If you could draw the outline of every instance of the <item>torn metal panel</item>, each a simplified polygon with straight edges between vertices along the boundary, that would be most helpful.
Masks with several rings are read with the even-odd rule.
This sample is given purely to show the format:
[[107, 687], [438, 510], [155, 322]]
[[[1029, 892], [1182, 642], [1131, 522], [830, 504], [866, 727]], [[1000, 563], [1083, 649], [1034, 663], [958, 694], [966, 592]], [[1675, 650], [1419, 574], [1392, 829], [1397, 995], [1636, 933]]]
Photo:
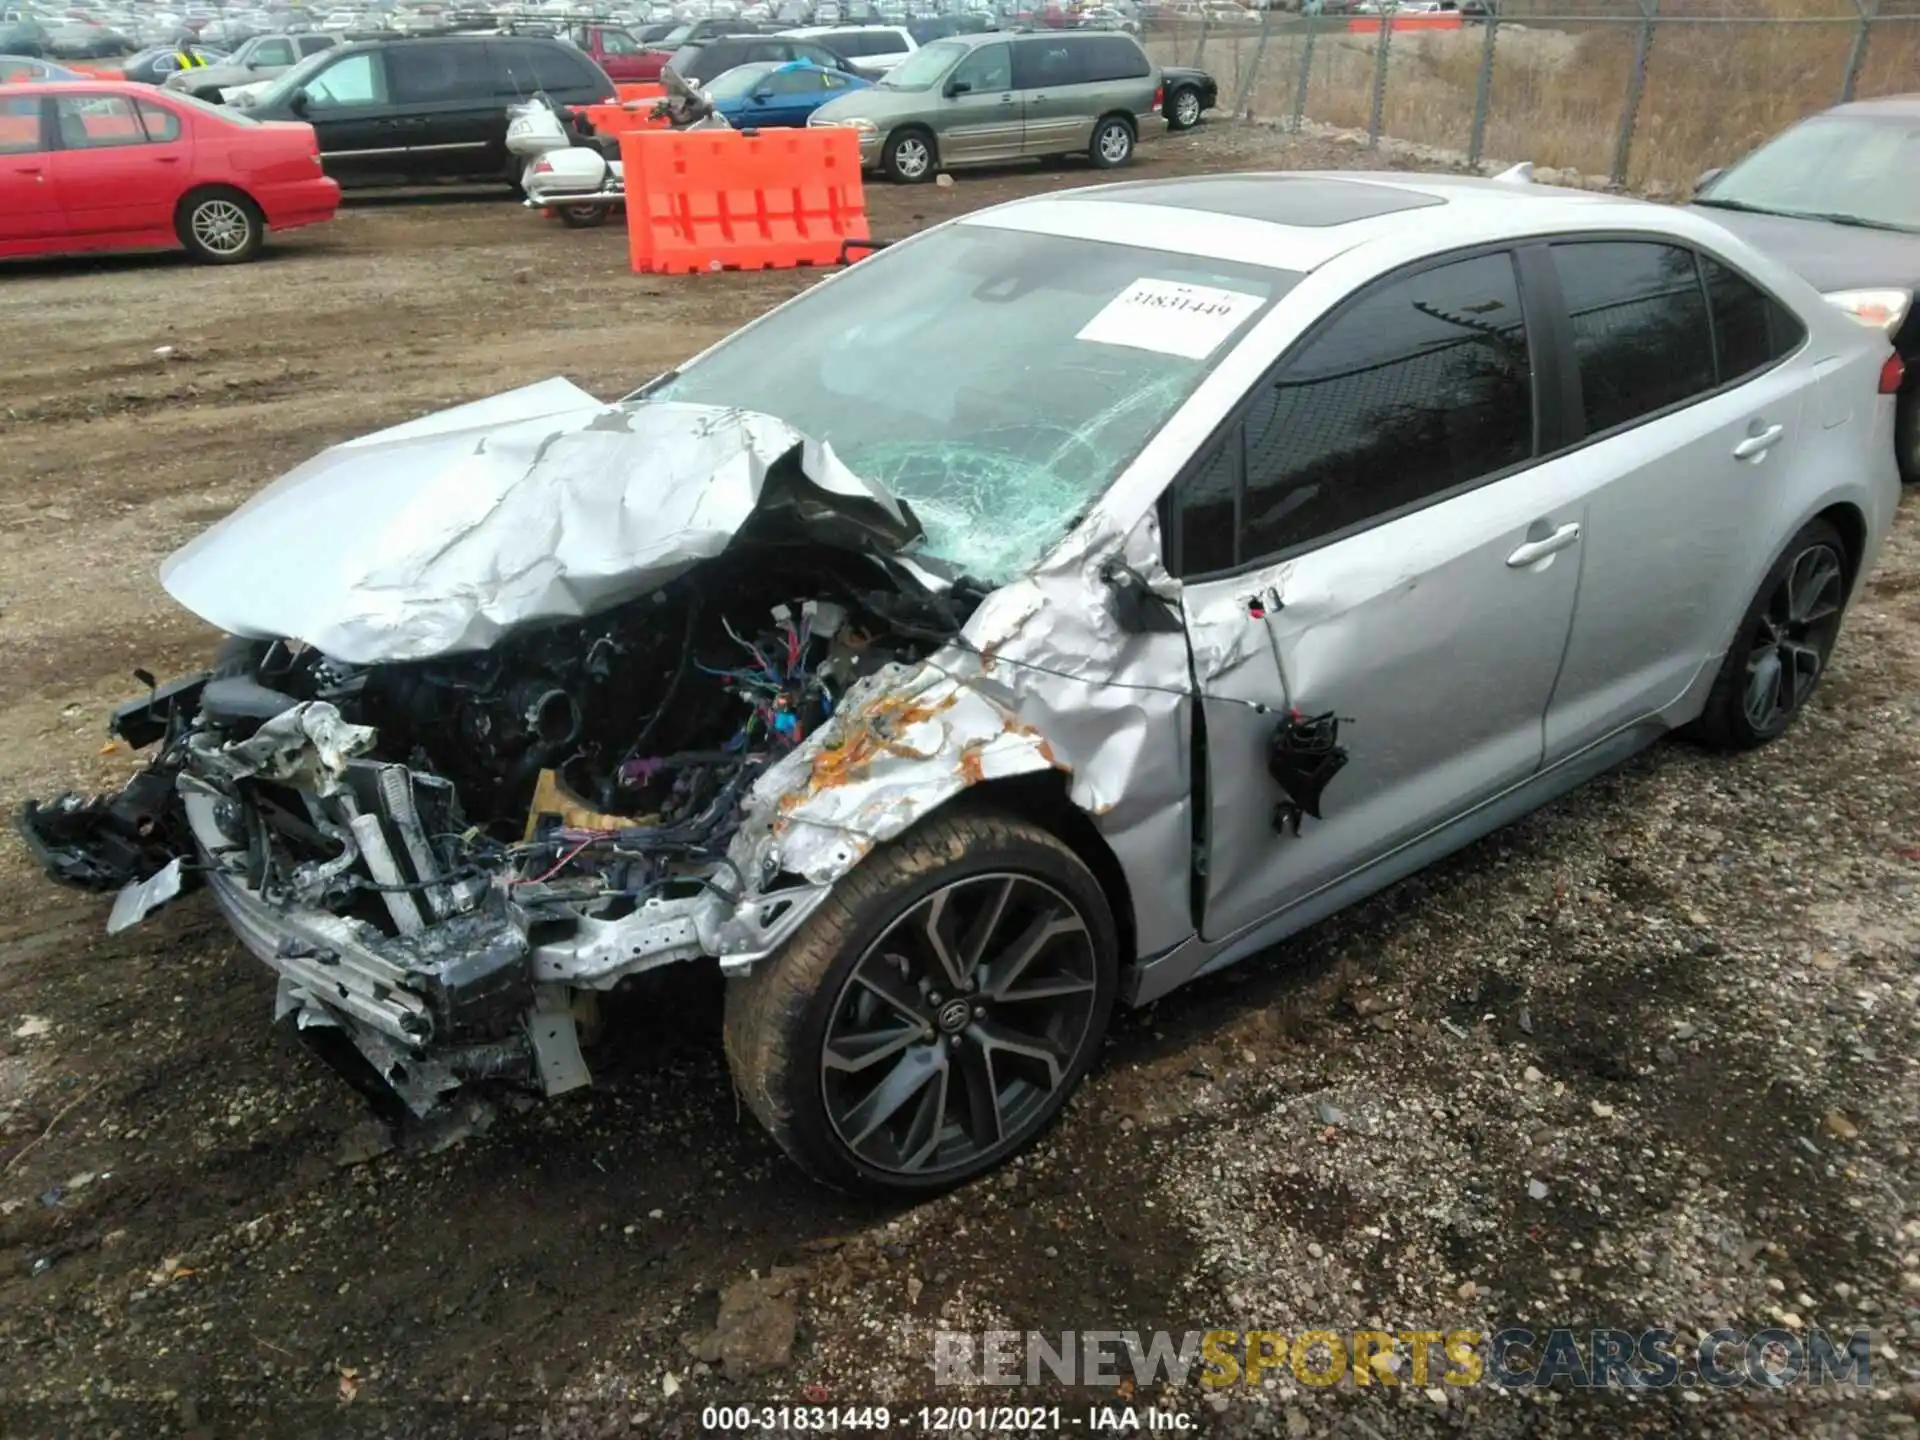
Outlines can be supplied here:
[[986, 597], [958, 639], [916, 666], [884, 669], [847, 692], [832, 722], [760, 778], [734, 855], [738, 861], [784, 869], [819, 885], [836, 880], [872, 850], [975, 784], [1043, 770], [1063, 772], [1072, 802], [1092, 818], [1119, 857], [1133, 893], [1136, 931], [1143, 950], [1171, 944], [1191, 933], [1188, 892], [1190, 679], [1185, 640], [1179, 633], [1130, 634], [1115, 621], [1103, 566], [1121, 559], [1164, 596], [1178, 594], [1160, 559], [1156, 519], [1149, 513], [1123, 535], [1086, 525], [1040, 569]]
[[201, 773], [230, 782], [245, 778], [260, 778], [279, 782], [321, 797], [337, 792], [349, 761], [368, 752], [376, 738], [373, 728], [346, 722], [336, 706], [319, 700], [294, 705], [277, 717], [264, 722], [248, 740], [221, 744], [211, 734], [195, 755]]
[[643, 594], [723, 550], [758, 506], [784, 461], [793, 473], [773, 497], [805, 524], [836, 525], [896, 548], [919, 534], [913, 519], [883, 491], [845, 469], [827, 448], [772, 417], [710, 406], [651, 402], [604, 405], [564, 381], [550, 381], [336, 446], [293, 470], [166, 560], [160, 578], [173, 598], [231, 634], [263, 639], [295, 638], [338, 660], [360, 664], [413, 660], [484, 649], [509, 632], [533, 622], [591, 615]]

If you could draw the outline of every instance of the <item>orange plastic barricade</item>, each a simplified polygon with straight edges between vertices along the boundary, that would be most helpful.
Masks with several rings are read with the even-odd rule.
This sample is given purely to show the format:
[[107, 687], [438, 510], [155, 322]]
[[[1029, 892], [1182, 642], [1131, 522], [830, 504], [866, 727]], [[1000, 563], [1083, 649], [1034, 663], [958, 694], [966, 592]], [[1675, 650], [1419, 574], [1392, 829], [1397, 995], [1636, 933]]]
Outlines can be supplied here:
[[856, 135], [848, 128], [789, 130], [748, 135], [733, 131], [675, 131], [625, 134], [621, 137], [631, 266], [637, 274], [682, 274], [708, 270], [782, 268], [840, 263], [847, 242], [869, 239]]
[[1458, 30], [1464, 27], [1464, 17], [1458, 12], [1416, 12], [1402, 15], [1357, 18], [1349, 20], [1348, 31], [1354, 34], [1378, 34], [1383, 25], [1390, 23], [1394, 32], [1422, 30]]
[[615, 86], [618, 99], [623, 102], [642, 101], [656, 101], [665, 97], [664, 84], [648, 82], [632, 82], [630, 83], [619, 83]]
[[629, 109], [620, 104], [609, 103], [574, 107], [576, 113], [584, 117], [598, 133], [613, 136], [644, 130], [669, 128], [671, 123], [664, 118], [652, 120], [648, 108]]

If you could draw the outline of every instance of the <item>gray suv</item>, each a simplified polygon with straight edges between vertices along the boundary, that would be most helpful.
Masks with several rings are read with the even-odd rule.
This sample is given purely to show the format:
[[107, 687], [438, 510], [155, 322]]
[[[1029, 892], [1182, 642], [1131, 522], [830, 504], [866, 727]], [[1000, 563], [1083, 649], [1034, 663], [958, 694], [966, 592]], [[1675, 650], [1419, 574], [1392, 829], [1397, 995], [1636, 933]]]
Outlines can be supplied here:
[[1156, 112], [1160, 73], [1133, 37], [1109, 33], [995, 33], [947, 37], [922, 47], [873, 87], [833, 100], [814, 112], [809, 125], [848, 127], [858, 132], [862, 163], [906, 184], [924, 182], [945, 166], [1086, 153], [1098, 168], [1118, 167], [1131, 159], [1140, 121]]

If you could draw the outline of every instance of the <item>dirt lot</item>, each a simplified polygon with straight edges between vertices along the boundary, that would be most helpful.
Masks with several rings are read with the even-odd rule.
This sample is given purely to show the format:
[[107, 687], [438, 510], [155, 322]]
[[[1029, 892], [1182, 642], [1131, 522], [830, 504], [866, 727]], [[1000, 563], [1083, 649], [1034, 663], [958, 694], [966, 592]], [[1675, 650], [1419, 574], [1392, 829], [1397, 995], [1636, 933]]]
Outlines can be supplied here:
[[[17, 842], [0, 841], [0, 1408], [6, 1435], [692, 1435], [714, 1401], [843, 1404], [1062, 1400], [1070, 1434], [1093, 1391], [949, 1391], [932, 1381], [933, 1330], [1624, 1328], [1873, 1330], [1870, 1389], [1538, 1396], [1427, 1384], [1307, 1387], [1281, 1368], [1259, 1389], [1138, 1391], [1216, 1434], [1913, 1433], [1920, 1410], [1919, 1088], [1914, 1077], [1920, 925], [1920, 547], [1914, 503], [1850, 620], [1834, 673], [1800, 727], [1765, 752], [1730, 761], [1676, 743], [1263, 959], [1118, 1022], [1104, 1062], [1047, 1143], [1003, 1175], [908, 1213], [854, 1205], [801, 1182], [734, 1102], [720, 1052], [718, 984], [672, 975], [615, 1013], [597, 1089], [516, 1112], [443, 1151], [375, 1155], [350, 1094], [269, 1020], [273, 986], [198, 898], [109, 941], [102, 902], [41, 884]], [[8, 267], [0, 276], [7, 363], [0, 387], [0, 802], [115, 781], [131, 761], [102, 751], [101, 718], [140, 664], [164, 675], [195, 665], [211, 639], [154, 582], [158, 559], [304, 455], [371, 428], [557, 373], [617, 394], [813, 281], [805, 272], [651, 281], [626, 274], [620, 232], [567, 233], [499, 200], [435, 199], [354, 205], [332, 226], [288, 237], [246, 272], [195, 269], [168, 257]], [[696, 1354], [728, 1286], [798, 1266], [753, 1313], [793, 1348], [788, 1365], [746, 1376]], [[1149, 150], [1139, 172], [1352, 161], [1351, 154], [1213, 126]], [[954, 188], [874, 192], [875, 233], [896, 235], [976, 205], [1084, 177], [1072, 170], [964, 177]]]

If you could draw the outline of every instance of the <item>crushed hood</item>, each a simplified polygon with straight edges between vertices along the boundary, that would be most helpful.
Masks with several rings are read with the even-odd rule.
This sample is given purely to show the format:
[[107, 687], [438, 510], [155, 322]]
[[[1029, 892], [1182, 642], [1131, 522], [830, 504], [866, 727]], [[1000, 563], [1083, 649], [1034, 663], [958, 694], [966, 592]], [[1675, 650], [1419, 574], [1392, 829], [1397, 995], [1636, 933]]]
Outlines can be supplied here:
[[606, 404], [558, 377], [400, 425], [326, 450], [278, 480], [163, 562], [161, 583], [180, 604], [227, 632], [251, 638], [294, 638], [351, 664], [409, 661], [487, 648], [517, 626], [589, 615], [638, 596], [722, 551], [756, 510], [774, 511], [836, 543], [902, 549], [921, 536], [913, 515], [883, 490], [846, 469], [828, 449], [770, 415], [671, 402]]

